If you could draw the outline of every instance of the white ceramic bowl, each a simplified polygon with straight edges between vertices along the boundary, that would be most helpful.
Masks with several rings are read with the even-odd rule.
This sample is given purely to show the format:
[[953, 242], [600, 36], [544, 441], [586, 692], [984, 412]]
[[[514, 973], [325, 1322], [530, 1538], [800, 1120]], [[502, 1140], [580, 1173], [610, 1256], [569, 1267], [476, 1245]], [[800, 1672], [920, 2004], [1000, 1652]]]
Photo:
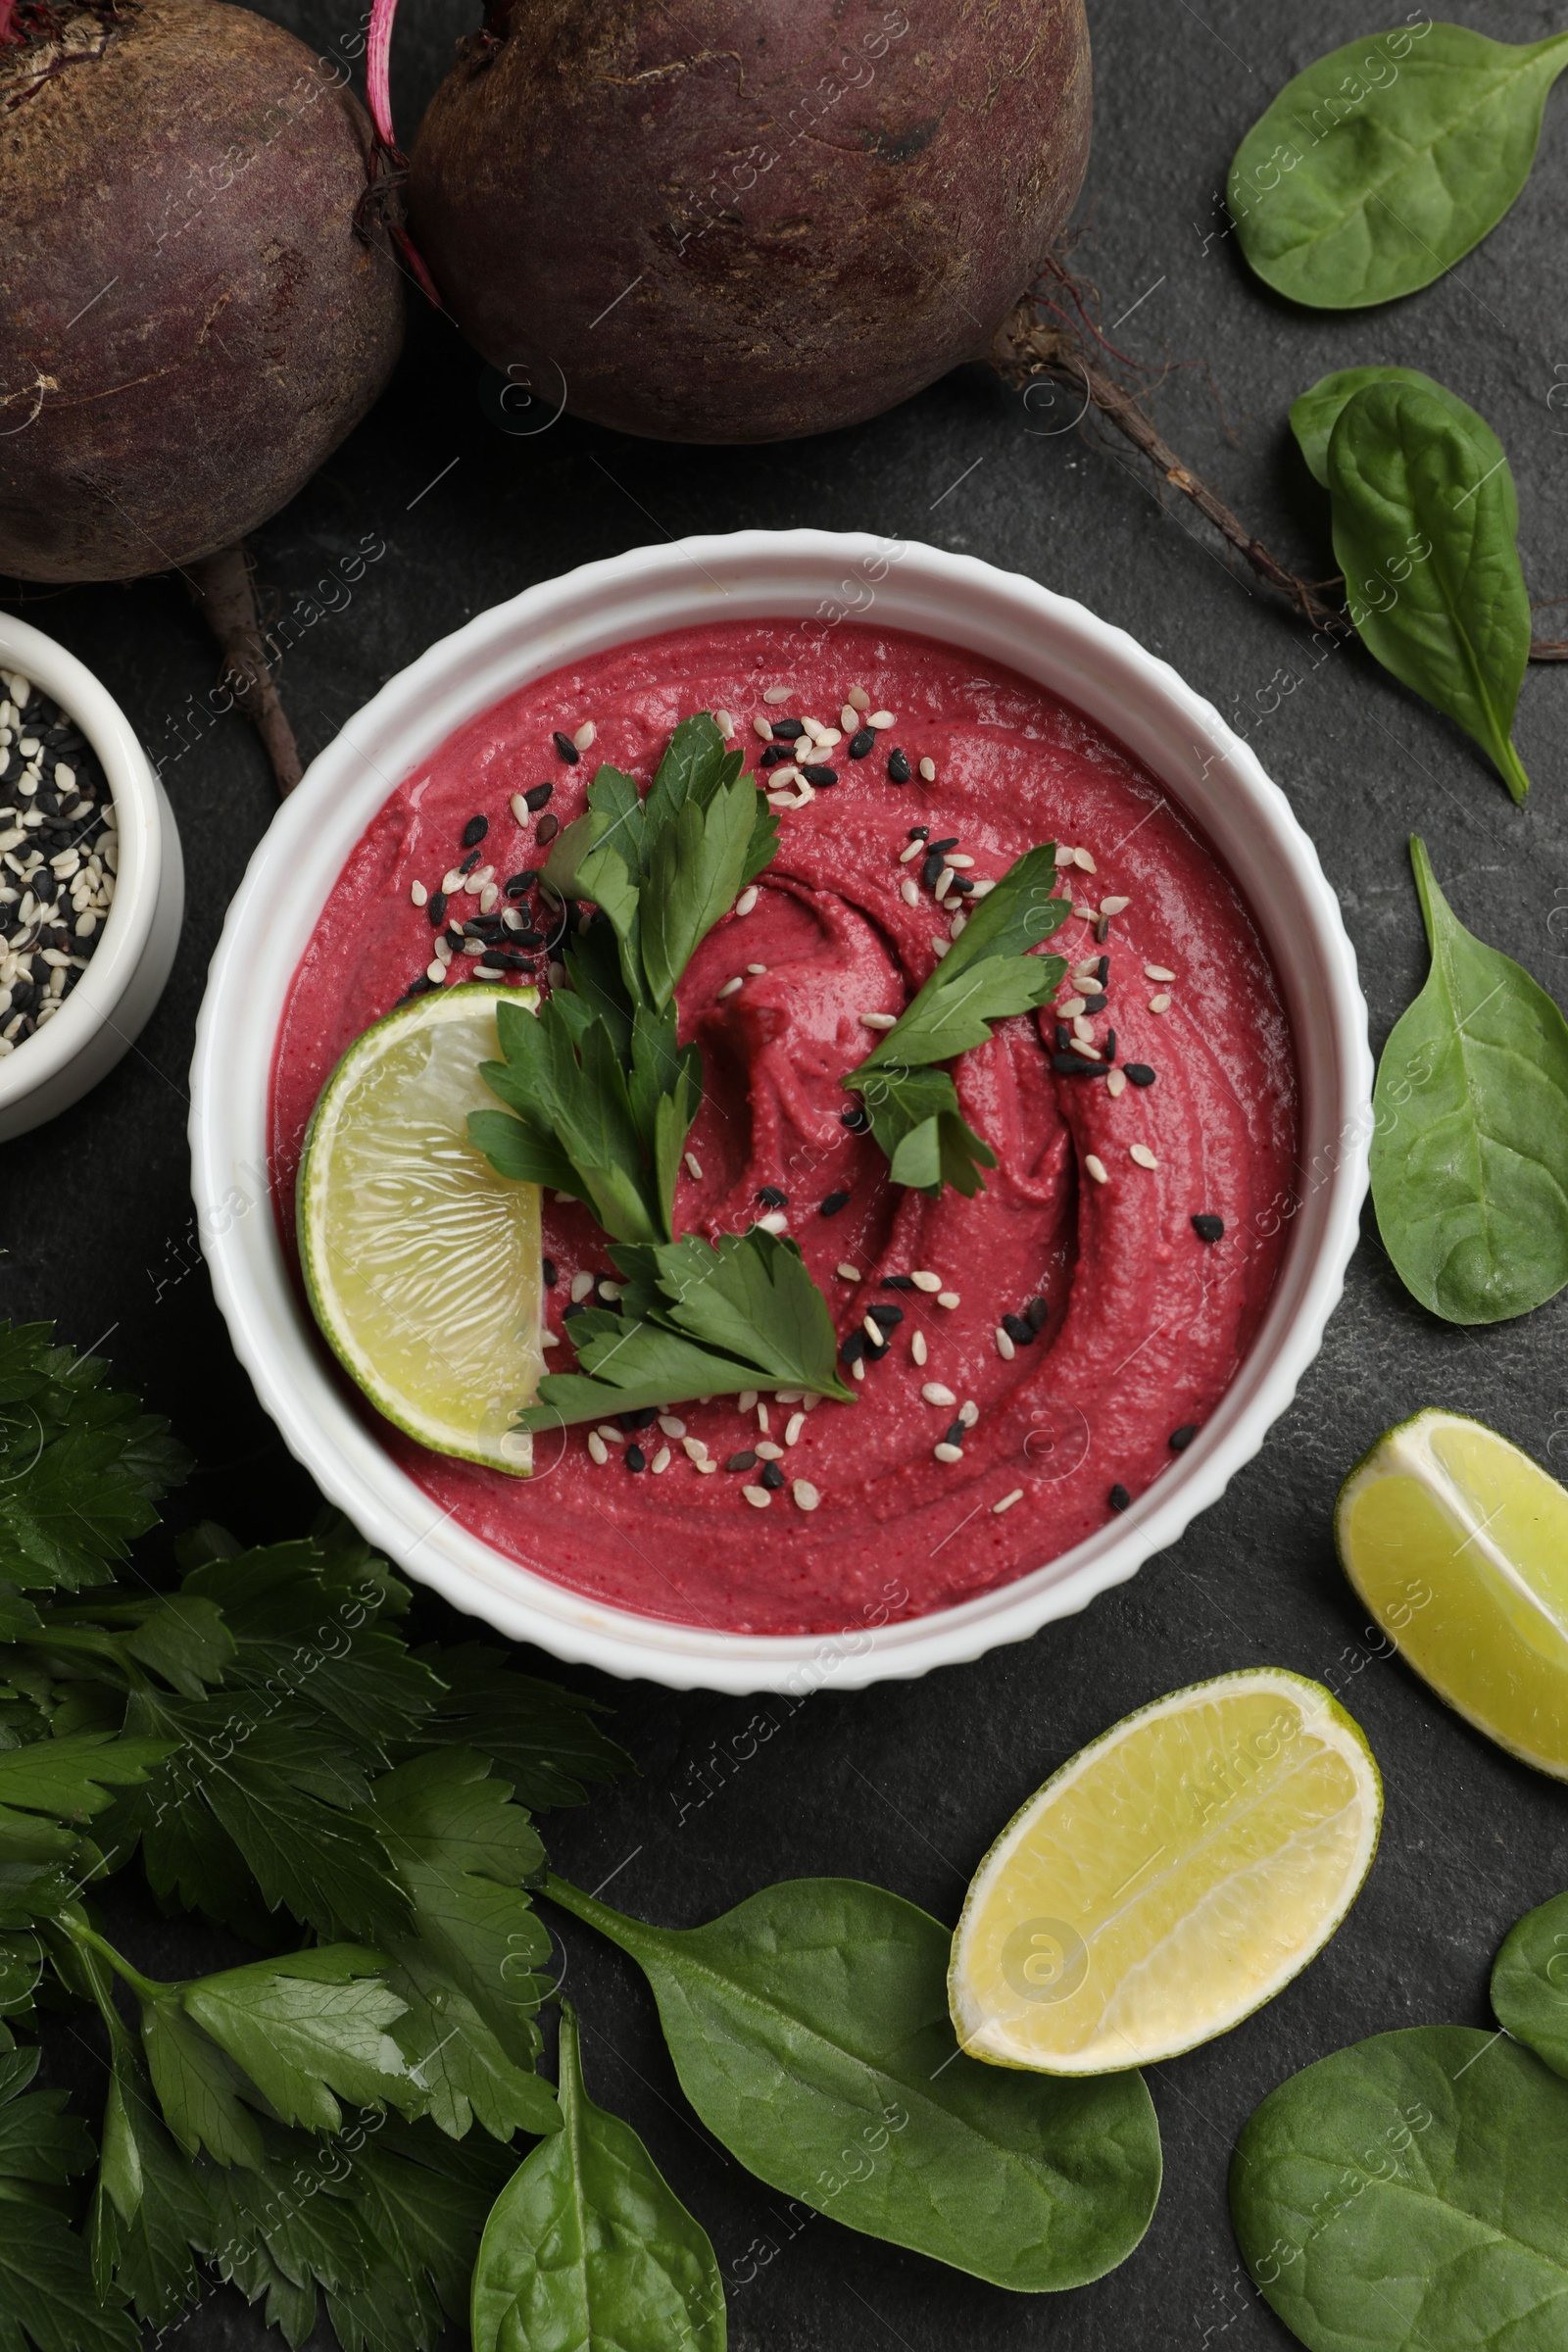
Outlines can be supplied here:
[[[972, 559], [855, 534], [755, 531], [634, 551], [536, 587], [477, 617], [391, 681], [314, 763], [254, 856], [213, 962], [192, 1069], [190, 1127], [199, 1231], [235, 1348], [293, 1452], [363, 1532], [407, 1571], [508, 1635], [622, 1676], [733, 1691], [858, 1686], [974, 1657], [1082, 1606], [1174, 1541], [1257, 1450], [1317, 1349], [1357, 1236], [1370, 1128], [1371, 1062], [1353, 955], [1313, 848], [1257, 760], [1172, 669], [1073, 602]], [[825, 1636], [746, 1636], [676, 1625], [606, 1606], [525, 1571], [452, 1522], [397, 1468], [344, 1397], [288, 1277], [268, 1187], [268, 1093], [273, 1043], [294, 966], [350, 851], [388, 793], [462, 723], [539, 675], [619, 644], [710, 618], [834, 613], [926, 634], [1008, 665], [1075, 702], [1142, 759], [1222, 851], [1259, 925], [1280, 975], [1295, 1032], [1301, 1091], [1301, 1176], [1289, 1245], [1270, 1308], [1241, 1372], [1188, 1452], [1114, 1523], [1040, 1569], [967, 1602], [905, 1622]]]
[[115, 894], [99, 944], [78, 983], [59, 1012], [0, 1063], [0, 1142], [24, 1133], [67, 1108], [108, 1073], [133, 1043], [164, 990], [176, 950], [183, 912], [183, 866], [177, 831], [167, 798], [124, 713], [90, 670], [44, 633], [8, 613], [0, 612], [0, 670], [21, 673], [58, 703], [87, 737], [103, 767], [117, 809], [120, 856]]

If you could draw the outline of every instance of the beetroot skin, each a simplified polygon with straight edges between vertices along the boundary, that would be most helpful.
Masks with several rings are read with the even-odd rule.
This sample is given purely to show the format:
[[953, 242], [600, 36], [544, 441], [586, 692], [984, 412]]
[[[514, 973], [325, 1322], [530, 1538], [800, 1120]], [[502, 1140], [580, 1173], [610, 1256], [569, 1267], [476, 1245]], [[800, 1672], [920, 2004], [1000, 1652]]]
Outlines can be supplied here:
[[228, 546], [286, 503], [372, 404], [399, 353], [403, 317], [400, 279], [380, 230], [355, 232], [371, 137], [367, 117], [297, 38], [249, 11], [206, 0], [120, 0], [119, 7], [60, 11], [45, 33], [0, 52], [0, 568], [39, 582], [120, 578], [160, 570]]
[[506, 0], [437, 90], [411, 157], [410, 226], [458, 323], [487, 359], [550, 402], [563, 396], [573, 413], [631, 433], [693, 442], [766, 441], [840, 427], [879, 413], [983, 350], [1045, 258], [1082, 184], [1091, 123], [1090, 57], [1081, 0]]

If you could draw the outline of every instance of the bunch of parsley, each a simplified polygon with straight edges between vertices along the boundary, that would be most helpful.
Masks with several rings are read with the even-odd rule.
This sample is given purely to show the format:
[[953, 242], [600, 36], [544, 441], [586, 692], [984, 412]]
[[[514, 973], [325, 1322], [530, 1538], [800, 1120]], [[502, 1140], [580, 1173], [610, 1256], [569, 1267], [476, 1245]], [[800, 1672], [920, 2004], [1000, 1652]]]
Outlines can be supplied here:
[[[136, 2352], [139, 2321], [168, 2328], [218, 2279], [235, 2283], [297, 2347], [325, 2304], [344, 2352], [425, 2352], [465, 2311], [484, 2216], [518, 2159], [514, 2137], [559, 2127], [555, 2089], [535, 2072], [547, 1938], [530, 1899], [547, 1867], [533, 1813], [578, 1802], [626, 1764], [584, 1699], [511, 1670], [503, 1652], [476, 1644], [412, 1649], [401, 1628], [410, 1591], [339, 1519], [324, 1518], [309, 1540], [246, 1551], [211, 1525], [182, 1539], [178, 1590], [158, 1592], [122, 1564], [186, 1466], [166, 1426], [36, 1326], [0, 1325], [0, 2352]], [[167, 1908], [195, 1907], [251, 1941], [264, 1956], [185, 1983], [154, 1983], [105, 1936], [96, 1890], [138, 1853], [150, 1886]], [[97, 2141], [59, 2091], [30, 2089], [40, 2054], [23, 2035], [38, 2010], [65, 2004], [95, 2012], [109, 2056], [109, 2085]]]

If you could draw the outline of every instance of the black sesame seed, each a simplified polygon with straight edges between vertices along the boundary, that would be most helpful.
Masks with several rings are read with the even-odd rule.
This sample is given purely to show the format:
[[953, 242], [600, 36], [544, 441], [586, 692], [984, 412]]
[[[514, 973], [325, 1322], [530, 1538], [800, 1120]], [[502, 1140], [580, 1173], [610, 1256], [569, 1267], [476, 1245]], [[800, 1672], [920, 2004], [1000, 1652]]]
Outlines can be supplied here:
[[911, 1291], [916, 1287], [911, 1276], [897, 1274], [881, 1278], [881, 1287], [903, 1291]]
[[782, 1489], [785, 1483], [784, 1476], [776, 1462], [768, 1461], [760, 1472], [759, 1483], [769, 1492], [776, 1492]]
[[[526, 807], [532, 811], [536, 812], [547, 806], [554, 793], [554, 781], [548, 781], [532, 787], [525, 791], [523, 797]], [[574, 749], [571, 757], [576, 758]]]
[[647, 1456], [642, 1446], [634, 1443], [626, 1447], [624, 1456], [626, 1468], [632, 1473], [640, 1473], [647, 1468]]
[[922, 863], [921, 872], [922, 881], [928, 890], [933, 890], [940, 879], [944, 868], [944, 857], [939, 853], [934, 852], [927, 855]]
[[448, 945], [456, 952], [460, 950], [463, 944], [465, 934], [460, 923], [455, 922], [448, 925], [444, 935]]
[[725, 1464], [725, 1469], [730, 1472], [743, 1472], [756, 1467], [759, 1458], [755, 1451], [749, 1448], [741, 1450], [729, 1457]]
[[973, 893], [975, 884], [972, 878], [962, 875], [956, 875], [951, 888], [953, 894], [968, 895]]
[[538, 878], [538, 869], [521, 869], [509, 877], [503, 887], [505, 897], [514, 901], [522, 897]]
[[563, 1321], [569, 1320], [588, 1312], [587, 1302], [573, 1302], [566, 1305], [563, 1310]]
[[858, 1327], [847, 1335], [840, 1345], [839, 1352], [840, 1358], [846, 1365], [852, 1365], [865, 1355], [867, 1348], [867, 1340], [863, 1331]]
[[432, 894], [427, 903], [427, 915], [432, 929], [439, 930], [446, 917], [448, 906], [447, 894], [439, 890]]
[[1085, 998], [1084, 1006], [1085, 1014], [1094, 1014], [1103, 1010], [1108, 1003], [1108, 997], [1102, 992]]
[[889, 1346], [886, 1342], [880, 1346], [874, 1345], [867, 1340], [865, 1349], [865, 1360], [870, 1363], [880, 1362], [889, 1353]]
[[858, 760], [864, 758], [875, 745], [875, 731], [862, 727], [852, 736], [847, 748], [849, 757]]
[[1129, 1507], [1132, 1498], [1128, 1490], [1118, 1482], [1110, 1488], [1107, 1497], [1108, 1507], [1117, 1512], [1123, 1512]]
[[1024, 1310], [1025, 1318], [1033, 1330], [1038, 1333], [1049, 1318], [1049, 1305], [1045, 1297], [1038, 1295], [1030, 1299]]
[[1097, 959], [1096, 968], [1102, 987], [1108, 981], [1110, 962], [1108, 956], [1102, 956]]
[[1115, 1059], [1117, 1042], [1117, 1034], [1112, 1028], [1105, 1033], [1103, 1044], [1103, 1054], [1107, 1064]]
[[869, 1305], [866, 1311], [869, 1318], [885, 1332], [896, 1330], [905, 1318], [904, 1310], [888, 1301], [878, 1301]]
[[513, 941], [519, 949], [538, 950], [546, 945], [545, 935], [534, 928], [525, 928], [510, 935]]
[[486, 960], [493, 965], [499, 965], [504, 969], [532, 974], [535, 967], [531, 959], [508, 947], [491, 945], [486, 952]]
[[824, 1198], [819, 1206], [819, 1213], [824, 1216], [834, 1216], [848, 1203], [850, 1197], [849, 1191], [834, 1191]]
[[[421, 973], [407, 991], [404, 1001], [431, 992], [436, 984], [430, 980], [427, 973]], [[15, 989], [12, 996], [14, 1008], [26, 1010], [32, 1008], [32, 1004], [36, 1002], [36, 990]], [[24, 999], [30, 996], [32, 1002], [24, 1004]]]
[[1171, 1433], [1168, 1442], [1171, 1450], [1183, 1451], [1190, 1446], [1198, 1433], [1197, 1425], [1187, 1424], [1179, 1427]]
[[871, 1123], [869, 1115], [862, 1105], [856, 1104], [841, 1113], [841, 1123], [853, 1133], [863, 1133], [869, 1131]]
[[801, 772], [808, 782], [817, 788], [825, 788], [835, 785], [839, 780], [838, 771], [831, 766], [817, 763], [808, 763], [803, 766]]
[[1023, 1316], [1008, 1312], [1001, 1316], [1001, 1326], [1014, 1344], [1020, 1346], [1032, 1345], [1037, 1335], [1035, 1327]]
[[792, 758], [789, 746], [778, 744], [771, 744], [762, 752], [759, 764], [762, 769], [768, 769]]
[[929, 827], [924, 825], [918, 825], [909, 827], [907, 837], [910, 841], [917, 840], [924, 841], [929, 838]]
[[901, 749], [895, 748], [890, 754], [887, 769], [888, 780], [892, 783], [901, 785], [910, 781], [912, 771], [906, 754]]
[[1054, 1041], [1055, 1049], [1058, 1054], [1069, 1052], [1073, 1033], [1068, 1024], [1058, 1021], [1054, 1026]]
[[1194, 1215], [1191, 1220], [1194, 1229], [1200, 1239], [1206, 1244], [1215, 1244], [1223, 1237], [1224, 1229], [1223, 1220], [1217, 1215], [1207, 1212]]
[[803, 721], [798, 718], [782, 717], [772, 721], [772, 733], [774, 738], [786, 742], [795, 742], [805, 735], [806, 731]]
[[770, 1209], [784, 1209], [788, 1204], [788, 1195], [780, 1188], [771, 1184], [761, 1187], [759, 1191], [757, 1197], [759, 1203]]
[[967, 1431], [967, 1425], [960, 1419], [951, 1424], [947, 1431], [943, 1442], [950, 1446], [962, 1446]]
[[659, 1417], [659, 1407], [647, 1407], [615, 1415], [617, 1427], [626, 1432], [637, 1432], [650, 1428]]
[[481, 852], [477, 849], [472, 849], [460, 862], [457, 871], [466, 876], [471, 874], [479, 863]]
[[475, 814], [468, 820], [464, 829], [462, 840], [463, 847], [468, 850], [484, 840], [489, 828], [489, 820], [484, 814]]
[[555, 1260], [546, 1255], [542, 1260], [542, 1277], [547, 1288], [555, 1288], [559, 1279], [559, 1270]]
[[1071, 1052], [1056, 1052], [1052, 1056], [1052, 1067], [1057, 1074], [1080, 1078], [1108, 1077], [1108, 1065], [1102, 1061], [1090, 1059]]
[[580, 753], [571, 738], [563, 731], [557, 729], [553, 734], [553, 742], [560, 757], [568, 764], [577, 764], [580, 759]]
[[1140, 1063], [1129, 1063], [1124, 1065], [1127, 1078], [1133, 1084], [1140, 1087], [1148, 1087], [1155, 1082], [1155, 1072], [1151, 1066]]
[[928, 847], [931, 853], [944, 853], [957, 847], [959, 837], [949, 837], [935, 841], [928, 841]]

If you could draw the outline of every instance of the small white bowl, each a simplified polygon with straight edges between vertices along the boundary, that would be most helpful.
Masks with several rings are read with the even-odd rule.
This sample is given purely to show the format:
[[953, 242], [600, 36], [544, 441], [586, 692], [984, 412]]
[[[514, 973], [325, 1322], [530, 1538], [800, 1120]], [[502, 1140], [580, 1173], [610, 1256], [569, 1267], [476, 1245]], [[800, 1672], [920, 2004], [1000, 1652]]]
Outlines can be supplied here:
[[[865, 536], [803, 530], [692, 539], [590, 564], [481, 614], [391, 681], [314, 763], [254, 856], [214, 959], [192, 1065], [190, 1128], [199, 1232], [234, 1347], [293, 1452], [367, 1537], [408, 1572], [507, 1635], [620, 1676], [733, 1691], [858, 1686], [973, 1658], [1077, 1609], [1175, 1541], [1257, 1450], [1317, 1350], [1357, 1236], [1371, 1124], [1371, 1061], [1353, 954], [1312, 845], [1252, 754], [1168, 665], [1072, 601], [969, 558]], [[336, 1385], [326, 1353], [289, 1280], [270, 1191], [268, 1102], [274, 1041], [293, 970], [351, 850], [387, 795], [459, 726], [536, 677], [606, 649], [706, 619], [837, 615], [924, 634], [1010, 666], [1075, 703], [1142, 759], [1222, 852], [1271, 951], [1293, 1025], [1300, 1086], [1301, 1174], [1291, 1238], [1268, 1312], [1242, 1369], [1191, 1448], [1114, 1523], [1037, 1570], [963, 1603], [906, 1621], [831, 1635], [751, 1636], [678, 1625], [607, 1606], [524, 1570], [448, 1518], [398, 1469]]]
[[98, 1083], [127, 1051], [150, 1015], [167, 982], [177, 945], [183, 913], [183, 865], [177, 830], [167, 797], [123, 712], [89, 668], [32, 625], [0, 611], [0, 670], [21, 673], [58, 703], [83, 733], [101, 763], [116, 807], [120, 851], [115, 893], [98, 946], [72, 995], [46, 1024], [0, 1061], [0, 1142], [16, 1137], [57, 1115]]

